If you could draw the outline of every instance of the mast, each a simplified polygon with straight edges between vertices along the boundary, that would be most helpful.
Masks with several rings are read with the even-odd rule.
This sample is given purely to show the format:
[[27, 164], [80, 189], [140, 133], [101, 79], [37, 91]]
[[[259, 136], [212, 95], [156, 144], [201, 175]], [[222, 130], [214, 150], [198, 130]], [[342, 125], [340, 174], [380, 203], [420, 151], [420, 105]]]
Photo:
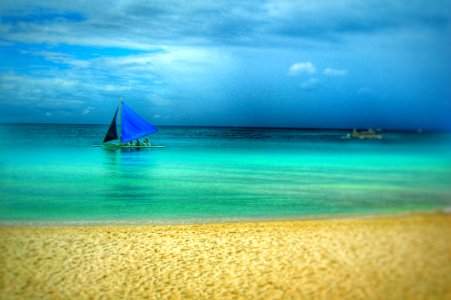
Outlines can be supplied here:
[[120, 120], [119, 125], [120, 123], [119, 128], [119, 141], [121, 145], [122, 143], [122, 105], [123, 99], [122, 101], [122, 97], [121, 95], [119, 106]]

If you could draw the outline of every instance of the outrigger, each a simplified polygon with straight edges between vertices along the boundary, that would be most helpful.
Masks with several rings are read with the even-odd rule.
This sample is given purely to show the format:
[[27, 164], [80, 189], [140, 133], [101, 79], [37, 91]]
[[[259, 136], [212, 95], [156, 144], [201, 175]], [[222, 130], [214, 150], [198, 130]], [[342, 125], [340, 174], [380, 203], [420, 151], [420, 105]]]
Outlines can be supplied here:
[[[121, 97], [121, 99], [118, 108], [117, 108], [112, 121], [107, 132], [102, 145], [107, 148], [164, 148], [164, 146], [151, 145], [150, 143], [133, 144], [133, 140], [138, 140], [138, 139], [157, 132], [159, 130], [140, 116], [124, 103]], [[121, 124], [117, 124], [118, 112], [120, 115], [119, 119]], [[119, 140], [119, 143], [108, 143], [115, 140]], [[118, 126], [120, 127], [120, 135], [118, 135], [117, 125]]]

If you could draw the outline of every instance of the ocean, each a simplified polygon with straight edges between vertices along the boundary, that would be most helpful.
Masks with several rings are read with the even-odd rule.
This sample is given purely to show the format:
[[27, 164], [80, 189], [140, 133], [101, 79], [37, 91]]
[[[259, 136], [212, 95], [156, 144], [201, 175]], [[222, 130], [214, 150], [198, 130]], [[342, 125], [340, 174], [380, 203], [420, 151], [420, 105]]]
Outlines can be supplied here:
[[107, 149], [92, 146], [102, 141], [108, 125], [65, 125], [1, 124], [0, 132], [0, 223], [30, 222], [39, 223], [194, 223], [251, 220], [296, 219], [350, 215], [392, 213], [431, 210], [447, 210], [451, 205], [451, 133], [416, 133], [386, 132], [382, 140], [357, 140], [344, 138], [349, 131], [251, 128], [165, 127], [149, 138], [154, 145], [164, 145], [165, 149]]

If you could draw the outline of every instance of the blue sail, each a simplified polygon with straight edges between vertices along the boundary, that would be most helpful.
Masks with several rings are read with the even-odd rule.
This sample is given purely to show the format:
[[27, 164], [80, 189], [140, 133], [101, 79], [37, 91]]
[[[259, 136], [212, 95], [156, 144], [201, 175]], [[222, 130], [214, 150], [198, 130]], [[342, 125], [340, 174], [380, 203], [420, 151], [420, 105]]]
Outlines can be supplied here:
[[122, 140], [121, 142], [125, 143], [135, 139], [137, 139], [150, 134], [157, 132], [158, 130], [156, 127], [149, 123], [136, 113], [132, 110], [122, 101]]

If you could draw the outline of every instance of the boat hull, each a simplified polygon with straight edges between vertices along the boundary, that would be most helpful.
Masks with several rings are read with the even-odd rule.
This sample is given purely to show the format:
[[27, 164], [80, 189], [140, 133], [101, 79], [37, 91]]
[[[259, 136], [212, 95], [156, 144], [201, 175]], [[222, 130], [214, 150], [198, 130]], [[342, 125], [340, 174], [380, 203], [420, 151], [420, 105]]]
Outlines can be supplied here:
[[155, 145], [138, 145], [140, 146], [134, 145], [116, 144], [105, 144], [101, 145], [92, 145], [98, 147], [102, 147], [109, 149], [138, 149], [157, 148], [165, 148], [165, 146]]
[[383, 138], [383, 136], [378, 134], [372, 135], [358, 135], [348, 134], [347, 133], [346, 138], [351, 139], [375, 139], [379, 140]]

